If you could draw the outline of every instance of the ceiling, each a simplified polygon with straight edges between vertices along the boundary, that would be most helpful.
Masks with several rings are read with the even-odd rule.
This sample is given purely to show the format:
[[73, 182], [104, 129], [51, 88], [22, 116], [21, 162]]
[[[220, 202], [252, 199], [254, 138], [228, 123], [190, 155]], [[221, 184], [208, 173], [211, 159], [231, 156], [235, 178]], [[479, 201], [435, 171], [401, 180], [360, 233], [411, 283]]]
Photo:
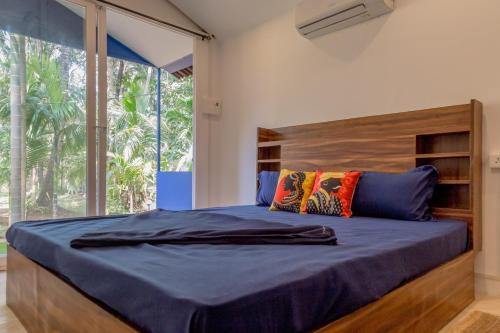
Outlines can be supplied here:
[[135, 18], [112, 10], [107, 10], [107, 26], [109, 34], [153, 64], [158, 67], [162, 67], [188, 55], [193, 52], [193, 42], [192, 38], [166, 29], [161, 27]]
[[[159, 26], [128, 15], [108, 8], [106, 17], [108, 34], [157, 67], [162, 67], [193, 53], [193, 39], [189, 37], [172, 31]], [[55, 0], [81, 17], [85, 17], [85, 12], [81, 6], [65, 1]]]
[[293, 8], [301, 0], [169, 0], [194, 21], [207, 31], [213, 34], [219, 39], [223, 39], [244, 31], [256, 26], [273, 18]]

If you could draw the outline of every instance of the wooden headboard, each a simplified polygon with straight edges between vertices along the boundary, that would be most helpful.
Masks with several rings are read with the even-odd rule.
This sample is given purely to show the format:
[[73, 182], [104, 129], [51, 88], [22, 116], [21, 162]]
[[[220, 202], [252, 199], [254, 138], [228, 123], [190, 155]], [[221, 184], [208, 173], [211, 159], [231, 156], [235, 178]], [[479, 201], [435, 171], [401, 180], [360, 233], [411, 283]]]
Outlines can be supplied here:
[[375, 116], [271, 129], [258, 128], [257, 139], [257, 173], [263, 170], [277, 171], [283, 168], [298, 170], [313, 171], [317, 169], [337, 171], [359, 170], [364, 171], [403, 172], [421, 165], [433, 165], [440, 171], [440, 178], [432, 201], [433, 213], [437, 218], [450, 218], [466, 221], [469, 226], [471, 244], [477, 252], [482, 248], [481, 214], [482, 136], [482, 104], [475, 99], [469, 104]]

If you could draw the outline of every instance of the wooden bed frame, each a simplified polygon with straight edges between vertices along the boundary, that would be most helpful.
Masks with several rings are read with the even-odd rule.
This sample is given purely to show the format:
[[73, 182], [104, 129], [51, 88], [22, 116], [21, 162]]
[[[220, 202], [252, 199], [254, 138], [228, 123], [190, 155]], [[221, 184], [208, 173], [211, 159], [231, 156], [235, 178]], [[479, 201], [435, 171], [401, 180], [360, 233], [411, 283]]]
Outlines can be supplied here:
[[[273, 129], [258, 128], [257, 143], [257, 171], [287, 169], [313, 170], [320, 168], [326, 170], [367, 170], [393, 172], [402, 172], [419, 165], [432, 164], [440, 170], [440, 178], [433, 201], [433, 211], [436, 216], [462, 220], [468, 223], [470, 234], [469, 251], [457, 258], [415, 279], [368, 305], [319, 329], [320, 333], [353, 332], [437, 332], [474, 300], [474, 253], [481, 249], [481, 168], [482, 104], [474, 100], [469, 104], [417, 111]], [[92, 300], [53, 273], [22, 255], [13, 248], [8, 248], [7, 303], [29, 332], [89, 332], [118, 333], [139, 332], [134, 327], [115, 316], [112, 311]]]

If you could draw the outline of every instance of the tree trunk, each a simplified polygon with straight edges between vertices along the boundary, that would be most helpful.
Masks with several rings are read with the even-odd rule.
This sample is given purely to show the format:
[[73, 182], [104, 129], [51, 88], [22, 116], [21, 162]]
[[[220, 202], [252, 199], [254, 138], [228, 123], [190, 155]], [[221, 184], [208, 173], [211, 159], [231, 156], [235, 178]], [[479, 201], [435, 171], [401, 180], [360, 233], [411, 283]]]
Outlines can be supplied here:
[[115, 99], [119, 99], [121, 93], [122, 85], [124, 70], [124, 62], [125, 61], [121, 60], [119, 62], [119, 67], [115, 85]]
[[153, 68], [152, 67], [148, 67], [147, 71], [147, 75], [146, 80], [144, 86], [144, 92], [145, 94], [149, 94], [149, 88], [152, 77], [153, 72]]
[[22, 220], [26, 219], [26, 187], [27, 183], [26, 164], [26, 150], [27, 146], [26, 137], [26, 127], [27, 109], [26, 105], [27, 87], [27, 68], [26, 41], [25, 37], [22, 37], [22, 41], [20, 44], [20, 52], [22, 61], [22, 65], [20, 68], [21, 90], [20, 92], [22, 105], [21, 120], [21, 157], [22, 155], [21, 164], [21, 170], [22, 175], [21, 186], [21, 204]]
[[47, 168], [47, 172], [45, 173], [43, 181], [37, 201], [37, 205], [40, 207], [53, 209], [52, 208], [54, 196], [54, 171], [57, 161], [56, 161], [58, 157], [57, 154], [59, 150], [59, 142], [60, 136], [58, 132], [54, 136], [51, 154]]
[[61, 47], [59, 49], [61, 53], [59, 59], [61, 77], [62, 89], [66, 92], [68, 89], [69, 82], [70, 68], [70, 53], [71, 51], [66, 47]]
[[11, 172], [10, 177], [10, 223], [14, 223], [23, 219], [25, 215], [25, 130], [25, 114], [26, 80], [25, 76], [26, 70], [25, 37], [10, 34], [10, 59], [11, 63], [10, 70], [10, 119], [11, 117], [10, 132], [11, 162], [10, 168]]
[[133, 190], [129, 190], [129, 213], [134, 213], [134, 195]]
[[153, 69], [152, 67], [148, 67], [147, 72], [147, 76], [144, 85], [144, 90], [145, 98], [147, 102], [148, 106], [151, 96], [148, 94], [150, 94], [150, 90], [149, 88], [153, 73]]
[[35, 189], [33, 193], [39, 193], [42, 187], [43, 182], [44, 178], [44, 168], [42, 164], [38, 162], [37, 166], [37, 170], [36, 185]]

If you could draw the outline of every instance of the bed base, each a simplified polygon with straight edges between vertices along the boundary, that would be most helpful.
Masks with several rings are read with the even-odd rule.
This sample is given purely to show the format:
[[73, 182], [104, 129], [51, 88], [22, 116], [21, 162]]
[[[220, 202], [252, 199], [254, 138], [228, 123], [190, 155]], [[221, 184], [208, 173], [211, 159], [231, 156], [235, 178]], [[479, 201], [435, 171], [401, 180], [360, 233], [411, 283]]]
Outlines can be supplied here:
[[[474, 253], [470, 251], [465, 254], [404, 285], [376, 301], [318, 330], [317, 333], [358, 332], [382, 333], [399, 332], [437, 332], [474, 300]], [[17, 316], [28, 332], [37, 333], [64, 332], [87, 333], [130, 333], [139, 331], [112, 314], [51, 272], [9, 247], [7, 259], [8, 263], [7, 278], [7, 305]]]
[[101, 307], [51, 272], [9, 247], [7, 257], [7, 305], [14, 313], [29, 333], [51, 333], [55, 332], [68, 333], [135, 333], [139, 332]]
[[320, 329], [315, 333], [366, 332], [419, 332], [426, 333], [437, 332], [442, 328], [464, 309], [474, 301], [474, 253], [470, 251], [453, 260], [404, 285], [372, 303]]

